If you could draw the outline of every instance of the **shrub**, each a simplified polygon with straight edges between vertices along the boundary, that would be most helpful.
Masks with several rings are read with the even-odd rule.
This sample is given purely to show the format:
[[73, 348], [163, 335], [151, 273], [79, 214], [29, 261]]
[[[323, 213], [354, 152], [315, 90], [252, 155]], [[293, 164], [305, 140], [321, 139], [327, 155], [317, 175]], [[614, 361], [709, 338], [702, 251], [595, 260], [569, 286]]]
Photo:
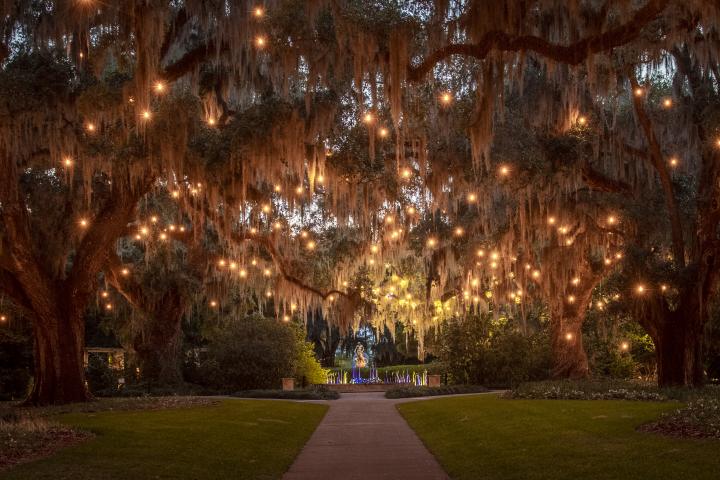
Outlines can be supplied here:
[[313, 388], [286, 391], [282, 390], [249, 390], [236, 393], [232, 396], [244, 398], [268, 398], [277, 399], [300, 400], [334, 400], [340, 398], [340, 393], [322, 386], [311, 387]]
[[405, 398], [433, 396], [475, 393], [481, 393], [489, 391], [485, 387], [477, 385], [449, 385], [437, 387], [417, 386], [403, 386], [390, 389], [385, 392], [385, 398]]
[[295, 376], [297, 383], [303, 387], [315, 384], [325, 384], [327, 380], [328, 370], [322, 367], [315, 355], [314, 347], [312, 343], [305, 341], [302, 329], [297, 329], [297, 339], [298, 345], [295, 369]]
[[670, 398], [666, 393], [659, 390], [654, 385], [610, 379], [604, 380], [572, 381], [568, 380], [534, 382], [524, 383], [512, 389], [509, 396], [515, 399], [547, 399], [570, 400], [600, 400], [613, 399], [655, 401], [664, 401]]
[[101, 392], [109, 392], [114, 390], [118, 390], [118, 380], [123, 372], [115, 370], [108, 364], [107, 360], [98, 355], [90, 355], [88, 359], [88, 365], [86, 369], [86, 378], [90, 391], [97, 394]]
[[672, 412], [663, 414], [659, 420], [643, 426], [639, 429], [646, 431], [677, 437], [704, 438], [711, 438], [720, 439], [720, 393], [713, 396], [692, 400], [685, 406]]
[[213, 331], [209, 336], [209, 342], [205, 358], [201, 360], [196, 381], [202, 385], [213, 388], [220, 392], [230, 392], [254, 389], [271, 389], [280, 385], [282, 377], [291, 376], [295, 370], [298, 353], [297, 337], [293, 327], [261, 316], [256, 315], [240, 318]]

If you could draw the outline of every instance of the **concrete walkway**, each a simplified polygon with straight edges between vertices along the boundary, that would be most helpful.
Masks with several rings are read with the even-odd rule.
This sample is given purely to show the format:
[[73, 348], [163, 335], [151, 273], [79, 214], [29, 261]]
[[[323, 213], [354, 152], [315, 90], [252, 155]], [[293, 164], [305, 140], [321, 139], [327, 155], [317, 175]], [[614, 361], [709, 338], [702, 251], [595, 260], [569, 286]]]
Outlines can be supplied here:
[[416, 399], [395, 400], [385, 399], [383, 392], [369, 393], [342, 394], [342, 398], [327, 403], [330, 409], [284, 477], [285, 480], [378, 479], [394, 479], [435, 480], [448, 478], [436, 460], [397, 411], [395, 406], [398, 402]]

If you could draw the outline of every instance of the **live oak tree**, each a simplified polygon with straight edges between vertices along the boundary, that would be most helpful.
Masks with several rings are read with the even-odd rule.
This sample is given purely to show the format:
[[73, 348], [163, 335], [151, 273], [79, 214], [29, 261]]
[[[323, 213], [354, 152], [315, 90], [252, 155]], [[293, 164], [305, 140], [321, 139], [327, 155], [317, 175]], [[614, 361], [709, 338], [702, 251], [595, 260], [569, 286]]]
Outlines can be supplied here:
[[[501, 179], [522, 174], [522, 162], [493, 157], [493, 142], [499, 138], [505, 94], [514, 90], [522, 103], [525, 74], [541, 71], [548, 86], [527, 116], [530, 122], [556, 134], [589, 123], [594, 166], [608, 189], [627, 183], [633, 188], [616, 193], [630, 197], [642, 181], [659, 179], [671, 224], [673, 257], [680, 269], [698, 272], [683, 308], [640, 318], [673, 368], [661, 368], [661, 383], [698, 383], [696, 340], [716, 285], [717, 219], [717, 125], [705, 108], [717, 100], [717, 6], [704, 1], [649, 0], [640, 4], [629, 0], [408, 2], [300, 1], [245, 2], [79, 1], [50, 2], [31, 0], [3, 4], [2, 124], [0, 197], [2, 221], [1, 289], [34, 319], [38, 368], [32, 401], [42, 403], [85, 399], [82, 377], [82, 312], [97, 290], [100, 271], [106, 270], [118, 238], [134, 234], [136, 203], [158, 183], [173, 192], [199, 232], [209, 224], [227, 244], [227, 275], [240, 276], [259, 247], [267, 254], [274, 288], [257, 281], [257, 293], [271, 295], [279, 314], [289, 305], [334, 310], [337, 321], [348, 322], [346, 313], [361, 304], [341, 287], [367, 258], [379, 268], [406, 254], [415, 213], [444, 215], [443, 223], [452, 224], [472, 193], [484, 235], [491, 232], [496, 196], [509, 194]], [[687, 248], [664, 163], [662, 141], [638, 103], [633, 106], [637, 121], [630, 147], [647, 149], [648, 168], [637, 175], [614, 140], [623, 134], [612, 127], [613, 101], [636, 73], [680, 71], [677, 100], [692, 99], [690, 157], [700, 159], [697, 207], [690, 238], [699, 238], [698, 248]], [[514, 257], [536, 255], [526, 263], [542, 265], [547, 301], [560, 305], [576, 268], [592, 260], [607, 233], [591, 230], [592, 222], [568, 209], [568, 232], [577, 243], [571, 269], [545, 265], [538, 244], [552, 242], [549, 232], [536, 234], [539, 224], [577, 189], [569, 180], [583, 175], [577, 172], [552, 179], [561, 195], [554, 201], [545, 187], [532, 205], [532, 184], [527, 185], [502, 239], [496, 236], [498, 261], [509, 275]], [[302, 210], [314, 208], [321, 196], [326, 220], [364, 232], [353, 259], [337, 267], [330, 286], [315, 288], [291, 268], [291, 258], [309, 254], [321, 240], [293, 221]], [[436, 298], [443, 301], [448, 279], [471, 278], [471, 264], [461, 268], [439, 258], [434, 236], [423, 238], [421, 252], [428, 261], [428, 294], [420, 324], [433, 321]], [[576, 295], [577, 307], [556, 309], [578, 320], [584, 296]], [[56, 196], [33, 209], [29, 191]], [[493, 295], [505, 296], [513, 282], [502, 279]], [[596, 225], [603, 210], [601, 202], [588, 212]], [[49, 233], [47, 215], [64, 219]], [[667, 344], [682, 330], [684, 341]], [[679, 60], [668, 63], [667, 51]], [[54, 185], [44, 188], [39, 177]]]

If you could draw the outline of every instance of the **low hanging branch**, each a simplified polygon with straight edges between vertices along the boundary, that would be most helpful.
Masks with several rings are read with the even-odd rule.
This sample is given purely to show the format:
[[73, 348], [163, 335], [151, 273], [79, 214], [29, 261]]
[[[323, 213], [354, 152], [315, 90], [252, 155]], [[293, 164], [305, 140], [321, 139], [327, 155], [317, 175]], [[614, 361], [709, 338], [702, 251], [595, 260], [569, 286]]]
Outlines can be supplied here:
[[437, 50], [416, 66], [409, 65], [407, 69], [407, 80], [414, 82], [420, 81], [438, 63], [453, 55], [463, 55], [483, 60], [493, 51], [510, 52], [520, 52], [531, 51], [554, 61], [570, 65], [577, 65], [593, 54], [605, 52], [624, 45], [636, 39], [647, 25], [656, 19], [659, 14], [668, 6], [670, 0], [650, 0], [645, 6], [638, 10], [632, 18], [626, 23], [600, 34], [581, 39], [569, 45], [554, 44], [540, 37], [531, 35], [513, 36], [499, 30], [487, 32], [476, 44], [449, 44]]
[[[685, 249], [682, 228], [682, 222], [679, 208], [673, 188], [672, 181], [667, 165], [663, 158], [662, 150], [649, 116], [645, 108], [643, 95], [632, 95], [634, 110], [649, 147], [649, 155], [643, 158], [648, 159], [656, 171], [659, 177], [670, 219], [673, 248], [673, 254], [676, 260], [681, 266], [685, 266]], [[634, 75], [630, 75], [630, 81], [633, 92], [640, 88], [637, 80]]]

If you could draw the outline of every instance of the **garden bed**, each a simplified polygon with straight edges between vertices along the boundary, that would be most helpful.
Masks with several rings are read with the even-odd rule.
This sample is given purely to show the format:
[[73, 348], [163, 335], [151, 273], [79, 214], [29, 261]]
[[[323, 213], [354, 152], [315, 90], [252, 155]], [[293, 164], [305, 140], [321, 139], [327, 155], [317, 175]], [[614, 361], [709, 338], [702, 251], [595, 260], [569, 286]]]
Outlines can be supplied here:
[[395, 386], [385, 392], [385, 397], [390, 399], [448, 395], [478, 393], [482, 393], [490, 391], [486, 387], [477, 385], [449, 385], [447, 386], [434, 387], [420, 386]]

